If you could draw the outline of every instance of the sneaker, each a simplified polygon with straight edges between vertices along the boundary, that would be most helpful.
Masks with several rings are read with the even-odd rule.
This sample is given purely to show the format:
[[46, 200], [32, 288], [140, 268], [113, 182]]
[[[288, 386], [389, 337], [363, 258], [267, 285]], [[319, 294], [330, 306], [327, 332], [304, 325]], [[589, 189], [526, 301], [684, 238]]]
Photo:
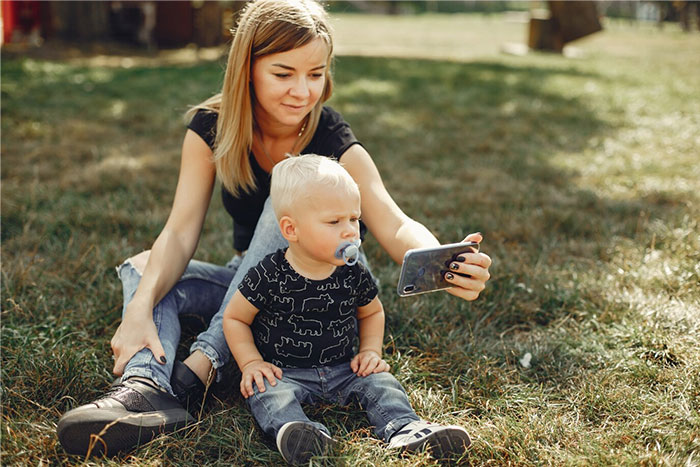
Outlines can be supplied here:
[[445, 458], [454, 455], [462, 455], [470, 445], [471, 441], [466, 430], [462, 427], [451, 425], [447, 426], [443, 426], [422, 420], [409, 423], [391, 437], [389, 441], [389, 447], [399, 449], [411, 451], [419, 451], [425, 447], [429, 446], [434, 457], [439, 458]]
[[288, 464], [295, 465], [307, 464], [313, 456], [326, 454], [336, 442], [327, 433], [306, 422], [295, 421], [284, 424], [279, 431], [276, 438], [277, 447], [283, 458]]
[[198, 418], [206, 393], [206, 387], [195, 373], [186, 365], [180, 361], [175, 361], [170, 382], [173, 391], [180, 403], [193, 417]]
[[90, 454], [111, 456], [121, 452], [126, 452], [150, 441], [161, 433], [172, 432], [194, 421], [176, 398], [159, 388], [156, 384], [145, 379], [130, 378], [129, 380], [116, 384], [101, 398], [91, 403], [70, 410], [61, 417], [58, 423], [57, 432], [60, 443], [68, 453], [84, 455]]

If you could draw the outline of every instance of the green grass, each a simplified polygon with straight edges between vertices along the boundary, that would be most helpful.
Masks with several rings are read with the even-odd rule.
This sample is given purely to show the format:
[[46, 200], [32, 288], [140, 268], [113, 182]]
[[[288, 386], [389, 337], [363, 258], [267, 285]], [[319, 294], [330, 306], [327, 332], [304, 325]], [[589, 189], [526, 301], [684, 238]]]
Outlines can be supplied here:
[[[348, 54], [336, 58], [336, 92], [331, 103], [346, 117], [375, 160], [391, 192], [405, 211], [431, 228], [443, 242], [454, 242], [473, 230], [485, 233], [484, 250], [493, 257], [492, 279], [480, 300], [468, 304], [442, 293], [401, 300], [394, 293], [399, 270], [371, 238], [365, 243], [387, 312], [386, 355], [421, 417], [466, 426], [475, 440], [467, 460], [475, 465], [698, 465], [700, 459], [700, 163], [699, 36], [623, 23], [606, 24], [605, 31], [575, 44], [584, 55], [576, 60], [548, 54], [510, 56], [493, 53], [494, 43], [525, 36], [524, 26], [478, 16], [375, 18], [360, 24], [358, 15], [338, 16], [338, 42]], [[222, 61], [181, 61], [176, 52], [152, 57], [55, 59], [2, 53], [2, 464], [78, 464], [85, 460], [65, 455], [55, 436], [55, 423], [65, 410], [98, 397], [112, 380], [109, 341], [119, 322], [122, 293], [113, 268], [126, 257], [148, 247], [166, 220], [175, 187], [185, 109], [216, 91], [223, 73]], [[89, 461], [109, 464], [278, 464], [282, 459], [260, 435], [235, 388], [217, 388], [217, 400], [194, 429], [158, 439], [125, 459]], [[342, 441], [332, 465], [433, 465], [427, 454], [400, 457], [385, 451], [356, 410], [323, 406], [312, 412]], [[223, 263], [231, 256], [231, 223], [215, 195], [196, 258]], [[451, 51], [445, 35], [466, 29], [480, 34], [464, 36]], [[378, 50], [361, 41], [380, 36], [385, 34]], [[529, 351], [533, 366], [525, 369], [518, 361]], [[425, 39], [404, 47], [412, 31]]]

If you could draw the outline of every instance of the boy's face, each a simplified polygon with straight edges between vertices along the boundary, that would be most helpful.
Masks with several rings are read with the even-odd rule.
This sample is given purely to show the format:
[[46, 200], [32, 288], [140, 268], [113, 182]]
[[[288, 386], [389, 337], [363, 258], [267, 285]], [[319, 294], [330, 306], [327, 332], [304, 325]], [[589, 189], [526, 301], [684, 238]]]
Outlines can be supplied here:
[[337, 191], [322, 187], [315, 187], [310, 189], [308, 193], [312, 200], [308, 205], [301, 207], [295, 215], [298, 244], [305, 255], [317, 261], [338, 265], [344, 265], [343, 260], [335, 257], [335, 252], [339, 244], [344, 241], [351, 241], [359, 238], [360, 198], [359, 194], [355, 191], [349, 194], [341, 190]]

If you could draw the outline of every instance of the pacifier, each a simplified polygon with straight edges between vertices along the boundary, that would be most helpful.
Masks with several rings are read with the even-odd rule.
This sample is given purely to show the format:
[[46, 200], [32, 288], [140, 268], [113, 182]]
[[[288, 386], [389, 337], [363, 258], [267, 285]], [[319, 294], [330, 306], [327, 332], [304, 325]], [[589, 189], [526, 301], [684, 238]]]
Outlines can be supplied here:
[[360, 250], [361, 241], [358, 237], [358, 239], [354, 241], [343, 241], [337, 248], [335, 252], [335, 257], [343, 260], [346, 265], [351, 266], [355, 265], [358, 261]]

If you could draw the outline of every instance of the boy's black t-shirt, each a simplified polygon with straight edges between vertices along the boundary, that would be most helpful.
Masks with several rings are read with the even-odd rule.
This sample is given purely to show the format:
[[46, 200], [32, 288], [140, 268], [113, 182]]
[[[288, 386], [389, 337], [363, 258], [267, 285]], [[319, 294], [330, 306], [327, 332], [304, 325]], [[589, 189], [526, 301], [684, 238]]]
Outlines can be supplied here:
[[285, 257], [286, 249], [281, 249], [264, 258], [259, 264], [248, 271], [238, 288], [244, 297], [259, 310], [251, 326], [255, 343], [264, 360], [283, 368], [309, 368], [334, 365], [350, 361], [353, 356], [353, 347], [357, 333], [357, 307], [367, 305], [377, 296], [378, 290], [369, 272], [360, 262], [352, 266], [340, 266], [325, 280], [311, 280], [300, 275], [290, 266]]
[[[234, 238], [233, 243], [236, 250], [243, 251], [247, 249], [269, 193], [270, 187], [270, 174], [262, 169], [251, 151], [249, 158], [256, 185], [256, 190], [250, 193], [243, 192], [239, 197], [235, 197], [222, 186], [222, 201], [227, 211], [233, 219], [234, 231]], [[338, 160], [348, 148], [355, 144], [361, 144], [354, 135], [349, 125], [340, 114], [328, 106], [324, 106], [321, 115], [318, 127], [310, 143], [302, 150], [301, 154], [312, 153], [329, 157]], [[188, 126], [204, 140], [213, 151], [216, 136], [218, 113], [203, 110], [199, 110], [192, 119]], [[366, 227], [361, 222], [361, 238], [365, 236]]]

